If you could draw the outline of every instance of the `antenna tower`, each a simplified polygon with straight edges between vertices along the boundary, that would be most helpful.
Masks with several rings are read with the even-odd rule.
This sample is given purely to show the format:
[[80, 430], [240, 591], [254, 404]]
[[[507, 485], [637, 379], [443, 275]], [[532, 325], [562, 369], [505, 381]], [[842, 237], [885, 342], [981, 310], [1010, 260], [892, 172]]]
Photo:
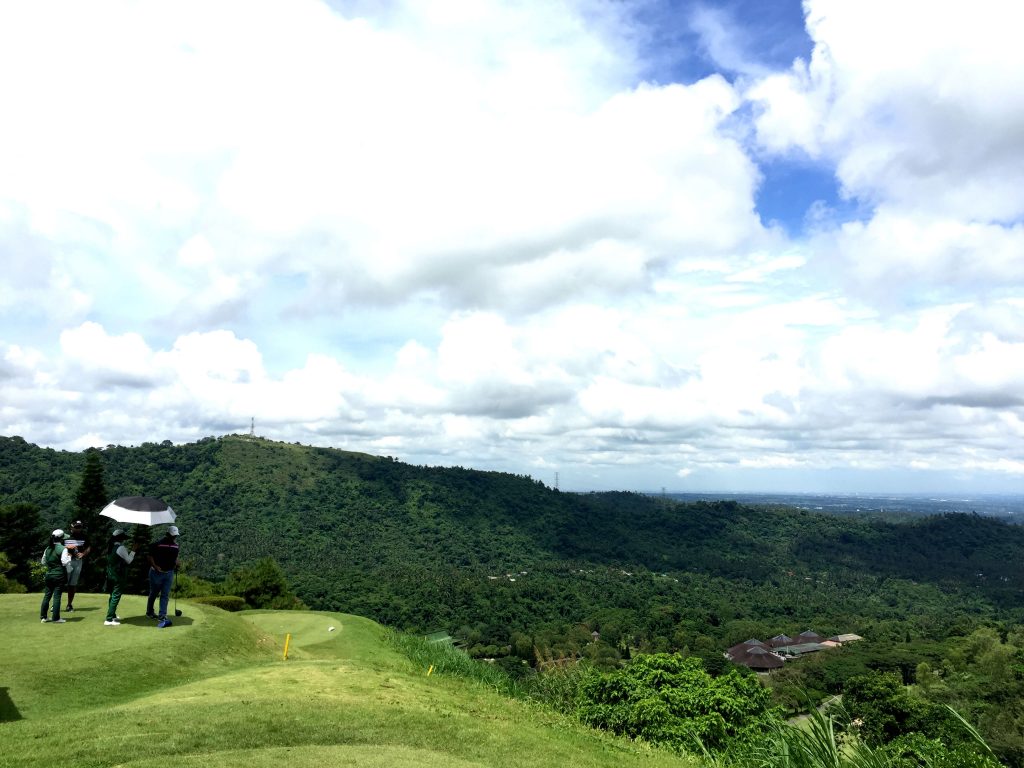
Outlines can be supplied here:
[[251, 438], [255, 438], [254, 416], [251, 420], [251, 424], [249, 436]]

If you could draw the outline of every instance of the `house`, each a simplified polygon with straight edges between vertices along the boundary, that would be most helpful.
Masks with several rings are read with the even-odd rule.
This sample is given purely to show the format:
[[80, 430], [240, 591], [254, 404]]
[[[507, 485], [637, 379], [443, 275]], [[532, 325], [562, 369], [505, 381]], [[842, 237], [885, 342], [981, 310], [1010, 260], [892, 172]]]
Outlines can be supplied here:
[[841, 645], [845, 643], [863, 640], [861, 636], [854, 634], [840, 634], [828, 638], [828, 641]]
[[807, 642], [803, 643], [798, 643], [773, 649], [774, 652], [784, 657], [797, 657], [827, 649], [829, 647], [820, 643], [814, 642]]
[[806, 630], [794, 638], [784, 634], [777, 635], [764, 642], [754, 638], [733, 646], [724, 653], [725, 657], [736, 664], [746, 666], [757, 671], [769, 671], [783, 666], [786, 659], [794, 659], [808, 654], [839, 647], [845, 643], [863, 639], [859, 636], [854, 634], [835, 635], [827, 639], [812, 630]]
[[784, 659], [767, 648], [756, 646], [752, 646], [742, 653], [729, 659], [735, 664], [742, 665], [759, 672], [767, 672], [784, 666]]
[[756, 671], [766, 672], [784, 666], [784, 660], [776, 654], [762, 641], [755, 639], [751, 639], [731, 647], [724, 656], [735, 664], [745, 666]]
[[769, 647], [760, 640], [754, 639], [749, 640], [735, 645], [727, 650], [726, 655], [727, 658], [732, 658], [747, 653], [751, 648], [758, 647], [765, 649]]

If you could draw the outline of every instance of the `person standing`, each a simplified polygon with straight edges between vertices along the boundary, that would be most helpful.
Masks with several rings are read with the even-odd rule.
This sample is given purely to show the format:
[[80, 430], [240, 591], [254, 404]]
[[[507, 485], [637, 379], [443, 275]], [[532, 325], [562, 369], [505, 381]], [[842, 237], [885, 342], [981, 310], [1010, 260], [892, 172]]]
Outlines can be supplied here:
[[[49, 544], [44, 551], [41, 561], [46, 568], [45, 575], [45, 589], [40, 611], [41, 623], [66, 623], [65, 619], [61, 618], [60, 611], [62, 592], [67, 579], [66, 566], [70, 561], [70, 555], [63, 543], [65, 537], [64, 530], [57, 529], [52, 532]], [[50, 608], [52, 598], [52, 617], [49, 621], [46, 614]]]
[[[163, 538], [151, 545], [149, 552], [149, 581], [150, 585], [146, 615], [149, 618], [166, 621], [170, 592], [179, 556], [179, 546], [176, 540], [179, 534], [177, 526], [171, 525], [168, 529]], [[154, 614], [154, 603], [159, 593], [159, 614]]]
[[104, 626], [117, 626], [121, 624], [116, 612], [127, 578], [127, 567], [133, 561], [139, 545], [134, 543], [130, 552], [124, 544], [127, 534], [124, 530], [118, 529], [113, 532], [108, 546], [106, 576], [107, 584], [110, 594], [106, 618], [104, 622]]
[[65, 547], [69, 550], [70, 560], [66, 568], [67, 574], [67, 604], [64, 611], [69, 612], [74, 612], [73, 603], [81, 575], [83, 564], [83, 559], [92, 551], [88, 543], [83, 524], [81, 520], [75, 520], [64, 542]]

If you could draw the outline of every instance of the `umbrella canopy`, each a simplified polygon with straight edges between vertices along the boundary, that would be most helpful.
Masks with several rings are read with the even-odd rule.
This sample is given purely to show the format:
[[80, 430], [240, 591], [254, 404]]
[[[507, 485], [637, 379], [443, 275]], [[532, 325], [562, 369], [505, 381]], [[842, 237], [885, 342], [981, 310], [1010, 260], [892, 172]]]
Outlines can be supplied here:
[[143, 496], [121, 497], [108, 504], [99, 514], [111, 518], [116, 521], [131, 524], [154, 525], [175, 522], [176, 514], [172, 508], [159, 498]]

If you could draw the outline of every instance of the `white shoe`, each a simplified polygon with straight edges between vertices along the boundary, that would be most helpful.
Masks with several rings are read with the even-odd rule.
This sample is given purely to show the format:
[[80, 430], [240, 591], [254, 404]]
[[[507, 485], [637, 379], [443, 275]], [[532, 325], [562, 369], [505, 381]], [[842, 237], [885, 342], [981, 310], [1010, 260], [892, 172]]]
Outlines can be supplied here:
[[113, 620], [108, 620], [104, 622], [104, 626], [119, 626], [120, 624], [120, 620], [119, 622], [116, 618]]
[[41, 619], [41, 623], [48, 623], [49, 621], [50, 620], [44, 617], [42, 618]]
[[66, 623], [66, 620], [62, 618], [58, 618], [60, 619], [51, 620], [50, 623], [54, 623], [61, 624]]

